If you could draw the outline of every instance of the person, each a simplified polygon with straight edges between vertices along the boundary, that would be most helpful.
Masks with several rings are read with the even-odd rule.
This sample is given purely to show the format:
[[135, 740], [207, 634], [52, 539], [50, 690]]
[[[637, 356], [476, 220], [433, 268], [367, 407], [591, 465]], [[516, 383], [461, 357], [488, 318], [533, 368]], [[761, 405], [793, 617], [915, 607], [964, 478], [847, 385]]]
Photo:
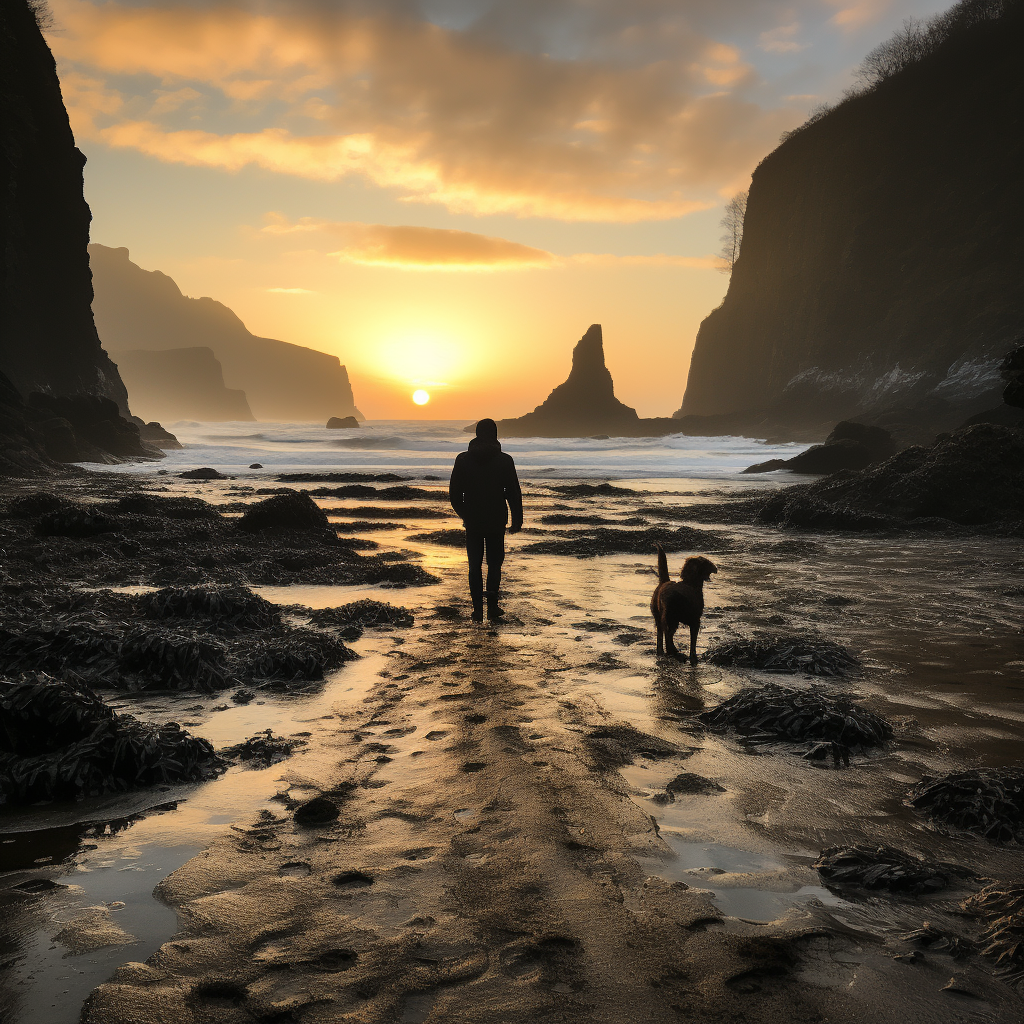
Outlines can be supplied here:
[[[452, 507], [464, 523], [469, 567], [469, 586], [473, 608], [472, 619], [479, 622], [483, 620], [483, 604], [486, 596], [488, 620], [498, 620], [504, 614], [498, 603], [504, 552], [504, 534], [511, 513], [510, 534], [522, 529], [523, 515], [521, 490], [513, 458], [502, 450], [497, 435], [497, 425], [493, 419], [483, 419], [476, 424], [476, 435], [466, 450], [457, 456], [450, 479], [449, 494]], [[485, 552], [487, 563], [487, 582], [484, 590], [482, 567]]]

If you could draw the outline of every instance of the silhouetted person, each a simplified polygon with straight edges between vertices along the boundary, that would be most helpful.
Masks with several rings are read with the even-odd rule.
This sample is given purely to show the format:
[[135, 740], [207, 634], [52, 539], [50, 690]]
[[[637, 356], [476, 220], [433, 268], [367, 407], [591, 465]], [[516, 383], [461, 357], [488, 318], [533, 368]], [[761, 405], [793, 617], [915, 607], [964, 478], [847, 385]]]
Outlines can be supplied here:
[[[483, 599], [486, 594], [488, 619], [499, 619], [503, 614], [498, 602], [504, 551], [504, 535], [511, 511], [510, 533], [521, 530], [523, 518], [521, 490], [513, 458], [501, 450], [495, 420], [483, 419], [476, 425], [476, 436], [470, 443], [467, 451], [457, 456], [452, 472], [449, 491], [452, 507], [464, 523], [469, 567], [469, 584], [475, 622], [483, 620]], [[482, 565], [485, 552], [487, 561], [487, 584], [485, 593], [482, 574]]]

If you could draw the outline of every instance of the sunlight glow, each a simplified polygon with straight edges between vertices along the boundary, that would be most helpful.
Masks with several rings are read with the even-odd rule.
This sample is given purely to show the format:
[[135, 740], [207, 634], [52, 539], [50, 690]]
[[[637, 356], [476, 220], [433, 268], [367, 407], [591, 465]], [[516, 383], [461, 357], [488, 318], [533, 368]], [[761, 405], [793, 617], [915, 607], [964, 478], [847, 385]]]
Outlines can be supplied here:
[[412, 399], [415, 404], [422, 406], [428, 403], [430, 399], [430, 395], [426, 390], [418, 389], [412, 394]]

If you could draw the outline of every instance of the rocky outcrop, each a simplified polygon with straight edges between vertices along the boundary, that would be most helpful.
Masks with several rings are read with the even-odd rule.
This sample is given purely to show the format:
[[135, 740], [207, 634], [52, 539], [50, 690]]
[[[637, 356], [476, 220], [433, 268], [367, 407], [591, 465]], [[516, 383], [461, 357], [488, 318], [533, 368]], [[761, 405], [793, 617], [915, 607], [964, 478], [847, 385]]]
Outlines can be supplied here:
[[112, 398], [123, 415], [128, 415], [127, 393], [115, 367], [101, 346], [91, 311], [92, 289], [87, 250], [91, 214], [83, 196], [83, 155], [75, 146], [52, 55], [25, 0], [5, 0], [0, 7], [0, 201], [0, 232], [4, 239], [0, 263], [0, 369], [24, 397], [34, 390], [55, 394], [90, 393]]
[[944, 436], [930, 446], [910, 446], [876, 466], [857, 472], [839, 472], [815, 483], [787, 488], [772, 495], [757, 513], [758, 522], [788, 527], [866, 531], [900, 528], [935, 528], [956, 524], [1018, 534], [1024, 533], [1024, 430], [979, 423]]
[[863, 469], [892, 455], [896, 448], [891, 434], [882, 428], [844, 421], [835, 426], [823, 444], [813, 446], [791, 459], [775, 459], [748, 467], [743, 473], [763, 473], [782, 469], [803, 474], [828, 474], [848, 469], [853, 470]]
[[515, 419], [505, 419], [498, 423], [501, 436], [584, 436], [600, 432], [622, 436], [633, 431], [639, 420], [637, 412], [615, 398], [612, 377], [605, 364], [601, 324], [593, 324], [576, 345], [572, 355], [572, 369], [566, 381], [554, 389], [544, 403], [532, 412]]
[[344, 417], [331, 417], [326, 424], [326, 429], [338, 429], [357, 428], [361, 425], [355, 416], [346, 416]]
[[134, 408], [147, 416], [162, 420], [187, 419], [214, 421], [254, 421], [244, 390], [225, 388], [222, 366], [209, 347], [193, 347], [157, 351], [135, 350], [114, 352], [123, 379], [129, 388]]
[[724, 302], [700, 326], [681, 410], [687, 432], [729, 432], [807, 440], [822, 436], [837, 418], [852, 418], [886, 427], [901, 441], [928, 440], [1001, 401], [1000, 362], [1018, 341], [1024, 318], [1024, 218], [1020, 218], [1020, 168], [1024, 163], [1024, 133], [1016, 130], [1024, 104], [1020, 57], [1024, 44], [1024, 4], [1006, 1], [999, 16], [958, 27], [933, 52], [791, 134], [755, 171], [750, 188], [741, 249]]
[[252, 415], [261, 420], [315, 420], [321, 422], [334, 415], [358, 415], [346, 369], [336, 356], [281, 341], [254, 336], [228, 307], [208, 297], [196, 299], [184, 296], [173, 279], [158, 271], [146, 271], [130, 261], [128, 249], [93, 245], [89, 247], [96, 291], [93, 308], [103, 341], [114, 351], [156, 351], [194, 347], [210, 348], [223, 369], [223, 378], [231, 388], [244, 390]]

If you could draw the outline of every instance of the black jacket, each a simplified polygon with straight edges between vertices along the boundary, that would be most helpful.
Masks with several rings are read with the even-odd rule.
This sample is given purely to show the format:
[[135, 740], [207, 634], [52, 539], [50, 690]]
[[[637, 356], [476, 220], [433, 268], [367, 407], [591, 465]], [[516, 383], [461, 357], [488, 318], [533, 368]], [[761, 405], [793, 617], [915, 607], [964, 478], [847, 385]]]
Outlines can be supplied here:
[[457, 456], [451, 476], [449, 491], [451, 505], [468, 530], [486, 533], [500, 532], [505, 528], [510, 510], [512, 529], [520, 529], [523, 519], [521, 490], [512, 456], [502, 452], [499, 442], [473, 438], [467, 450]]

